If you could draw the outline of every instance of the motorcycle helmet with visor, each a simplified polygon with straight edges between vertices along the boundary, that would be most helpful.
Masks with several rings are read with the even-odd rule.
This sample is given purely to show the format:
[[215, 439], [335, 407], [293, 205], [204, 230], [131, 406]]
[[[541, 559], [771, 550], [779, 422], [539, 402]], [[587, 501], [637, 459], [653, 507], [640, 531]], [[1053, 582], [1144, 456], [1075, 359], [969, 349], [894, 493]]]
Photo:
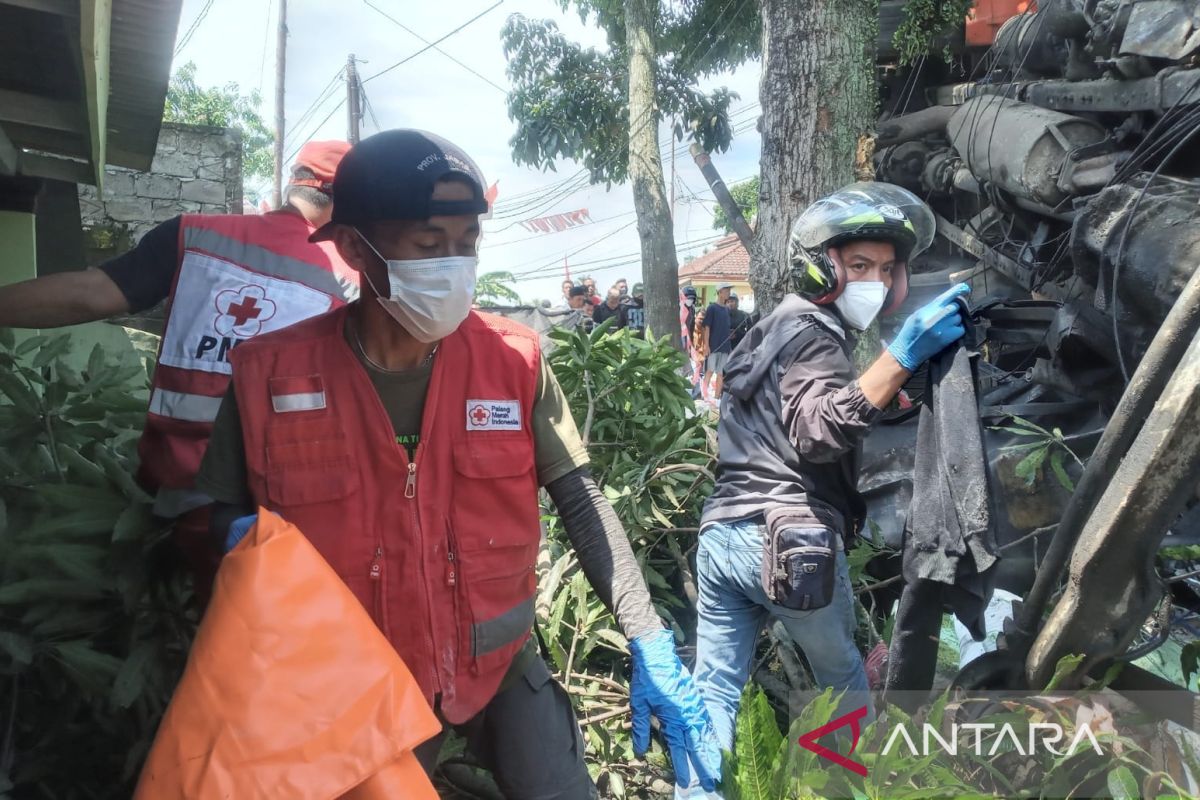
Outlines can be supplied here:
[[892, 272], [892, 284], [881, 313], [891, 313], [901, 306], [908, 294], [908, 263], [932, 245], [936, 226], [933, 213], [926, 204], [911, 192], [899, 186], [882, 182], [858, 182], [840, 189], [810, 205], [792, 226], [789, 249], [792, 279], [800, 294], [819, 305], [832, 304], [845, 290], [847, 279], [844, 267], [829, 255], [829, 250], [851, 240], [891, 241], [896, 250], [896, 262]]

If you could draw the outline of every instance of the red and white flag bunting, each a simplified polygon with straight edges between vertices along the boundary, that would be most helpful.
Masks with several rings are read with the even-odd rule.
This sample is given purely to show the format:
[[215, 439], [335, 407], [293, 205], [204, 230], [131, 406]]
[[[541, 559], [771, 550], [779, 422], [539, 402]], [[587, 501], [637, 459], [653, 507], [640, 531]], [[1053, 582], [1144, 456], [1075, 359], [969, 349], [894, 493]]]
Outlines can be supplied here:
[[587, 208], [519, 222], [522, 227], [531, 232], [540, 232], [547, 233], [561, 231], [588, 224], [592, 222]]

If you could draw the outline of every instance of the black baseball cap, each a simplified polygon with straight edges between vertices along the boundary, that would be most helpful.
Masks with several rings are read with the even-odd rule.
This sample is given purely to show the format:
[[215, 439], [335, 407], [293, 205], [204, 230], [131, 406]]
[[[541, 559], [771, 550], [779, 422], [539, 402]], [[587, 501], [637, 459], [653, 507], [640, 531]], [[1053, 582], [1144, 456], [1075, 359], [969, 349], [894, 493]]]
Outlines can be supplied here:
[[[347, 152], [338, 166], [332, 184], [334, 203], [331, 221], [309, 237], [312, 242], [331, 239], [333, 226], [338, 224], [359, 225], [374, 222], [400, 220], [423, 220], [442, 215], [486, 214], [489, 208], [483, 175], [473, 160], [454, 144], [434, 134], [414, 129], [395, 129], [381, 132], [362, 140]], [[457, 177], [473, 188], [473, 196], [469, 201], [433, 201], [432, 196], [436, 182], [449, 177]]]

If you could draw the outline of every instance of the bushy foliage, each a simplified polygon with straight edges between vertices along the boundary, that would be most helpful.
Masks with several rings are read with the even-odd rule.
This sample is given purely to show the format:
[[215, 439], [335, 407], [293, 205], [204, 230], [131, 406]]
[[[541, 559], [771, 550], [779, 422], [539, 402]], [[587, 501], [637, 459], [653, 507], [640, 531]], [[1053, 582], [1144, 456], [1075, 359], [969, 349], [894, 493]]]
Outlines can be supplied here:
[[[748, 223], [753, 225], [757, 213], [760, 189], [760, 178], [756, 176], [745, 181], [740, 182], [729, 187], [730, 195]], [[728, 234], [733, 232], [733, 228], [728, 216], [719, 204], [714, 211], [713, 224], [713, 229], [722, 230]]]
[[263, 100], [256, 90], [243, 95], [237, 83], [229, 83], [222, 87], [201, 88], [196, 80], [196, 64], [188, 62], [177, 69], [169, 81], [163, 119], [167, 122], [234, 128], [240, 131], [242, 138], [242, 171], [244, 179], [272, 177], [274, 168], [272, 150], [275, 137], [262, 118], [259, 109]]
[[151, 498], [132, 481], [137, 441], [144, 419], [148, 363], [110, 358], [98, 344], [81, 370], [68, 364], [69, 336], [33, 337], [17, 345], [11, 330], [0, 329], [0, 710], [0, 797], [127, 798], [185, 660], [196, 621], [188, 585], [163, 543], [166, 532], [151, 516]]

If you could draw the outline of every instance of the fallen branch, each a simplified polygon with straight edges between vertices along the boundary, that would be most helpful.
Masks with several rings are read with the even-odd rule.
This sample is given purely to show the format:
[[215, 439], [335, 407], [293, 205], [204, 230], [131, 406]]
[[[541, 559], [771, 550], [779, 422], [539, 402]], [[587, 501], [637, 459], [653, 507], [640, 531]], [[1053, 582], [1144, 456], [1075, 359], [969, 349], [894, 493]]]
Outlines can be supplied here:
[[668, 535], [667, 540], [668, 548], [679, 569], [684, 592], [691, 606], [695, 608], [698, 603], [698, 590], [688, 560], [674, 537]]
[[628, 696], [628, 687], [621, 684], [614, 680], [600, 676], [583, 673], [571, 673], [570, 677], [581, 682], [586, 682], [593, 681], [601, 685], [609, 687], [624, 695]]
[[629, 713], [630, 709], [629, 705], [625, 705], [620, 708], [591, 717], [586, 718], [579, 723], [583, 726], [601, 722], [624, 715]]

